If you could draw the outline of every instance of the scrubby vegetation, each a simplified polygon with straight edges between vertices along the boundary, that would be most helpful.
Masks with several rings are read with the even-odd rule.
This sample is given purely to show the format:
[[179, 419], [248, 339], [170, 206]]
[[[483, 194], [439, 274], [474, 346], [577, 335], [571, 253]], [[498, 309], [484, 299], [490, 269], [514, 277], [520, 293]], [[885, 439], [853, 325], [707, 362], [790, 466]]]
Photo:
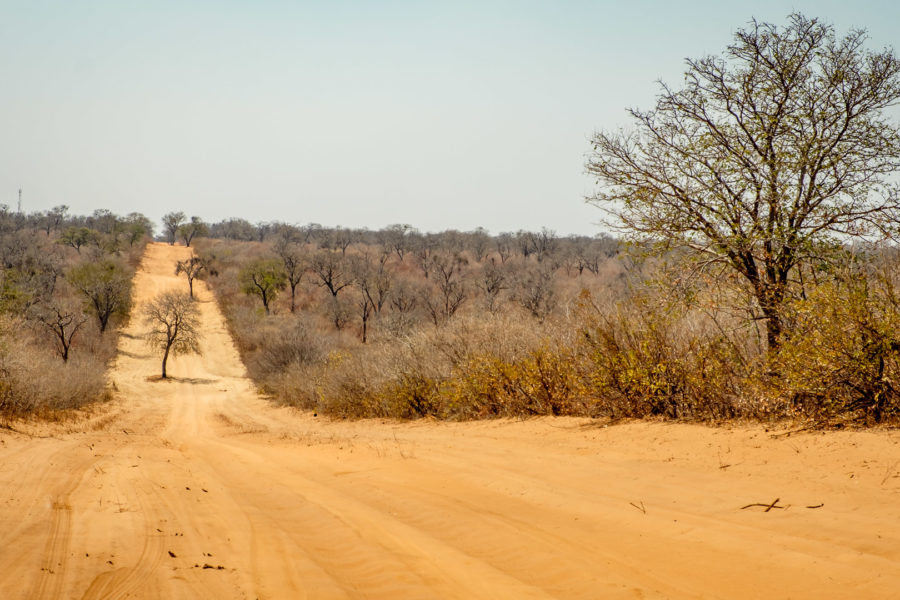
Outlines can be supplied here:
[[131, 279], [145, 244], [152, 234], [152, 225], [144, 215], [132, 214], [123, 218], [105, 210], [98, 210], [88, 217], [70, 216], [67, 207], [59, 206], [47, 212], [31, 214], [11, 213], [6, 206], [0, 206], [0, 415], [50, 414], [54, 411], [79, 407], [107, 396], [106, 367], [115, 354], [117, 326], [127, 318], [130, 307]]
[[[693, 255], [672, 252], [661, 258], [640, 258], [639, 247], [625, 253], [614, 238], [558, 237], [550, 230], [491, 236], [482, 231], [424, 234], [402, 225], [375, 232], [268, 224], [258, 227], [233, 222], [210, 225], [210, 231], [223, 237], [194, 243], [204, 260], [212, 261], [219, 275], [209, 279], [223, 307], [249, 372], [262, 390], [280, 402], [339, 417], [372, 417], [465, 419], [538, 415], [577, 415], [614, 418], [654, 416], [694, 420], [811, 418], [823, 422], [881, 422], [895, 420], [900, 410], [897, 382], [900, 346], [895, 334], [900, 316], [896, 284], [896, 256], [888, 247], [838, 252], [796, 274], [785, 310], [786, 335], [777, 350], [769, 350], [754, 295], [728, 271], [699, 270]], [[260, 292], [246, 284], [252, 270], [277, 283], [278, 293], [264, 304]]]

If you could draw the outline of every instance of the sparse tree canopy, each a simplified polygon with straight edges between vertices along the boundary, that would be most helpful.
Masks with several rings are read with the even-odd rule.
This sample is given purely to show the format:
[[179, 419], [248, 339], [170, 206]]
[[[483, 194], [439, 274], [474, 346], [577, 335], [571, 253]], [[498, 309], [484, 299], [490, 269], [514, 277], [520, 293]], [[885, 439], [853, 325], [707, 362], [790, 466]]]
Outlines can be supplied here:
[[431, 264], [432, 281], [434, 282], [434, 289], [423, 292], [422, 299], [423, 303], [433, 322], [436, 326], [446, 322], [456, 313], [468, 297], [468, 291], [463, 275], [463, 269], [468, 262], [459, 254], [452, 255], [444, 253], [434, 254]]
[[282, 260], [283, 268], [291, 294], [290, 312], [294, 313], [296, 310], [296, 290], [303, 278], [306, 272], [307, 260], [305, 255], [297, 244], [292, 242], [288, 236], [283, 236], [275, 245], [274, 250]]
[[739, 274], [751, 292], [767, 328], [769, 348], [777, 347], [783, 328], [783, 307], [794, 271], [805, 261], [821, 257], [821, 247], [850, 237], [885, 233], [896, 226], [900, 202], [888, 179], [900, 165], [900, 137], [897, 126], [886, 118], [883, 111], [900, 99], [900, 62], [891, 49], [874, 52], [864, 49], [865, 33], [858, 29], [839, 39], [830, 25], [794, 13], [785, 27], [755, 22], [738, 33], [723, 55], [688, 61], [684, 89], [675, 90], [663, 84], [654, 110], [630, 110], [635, 126], [632, 131], [595, 133], [587, 169], [603, 187], [592, 200], [610, 212], [618, 225], [638, 236], [689, 247], [707, 257], [706, 265], [721, 263]]
[[257, 295], [263, 303], [266, 314], [270, 314], [270, 307], [278, 292], [287, 286], [287, 277], [279, 260], [273, 259], [258, 259], [251, 262], [241, 269], [238, 276], [239, 283], [243, 292], [249, 295]]
[[326, 287], [333, 297], [337, 297], [340, 291], [352, 283], [352, 275], [349, 268], [349, 263], [344, 255], [327, 250], [322, 250], [311, 256], [310, 269], [319, 279], [318, 285]]
[[193, 284], [195, 279], [203, 279], [206, 274], [216, 274], [212, 271], [211, 264], [211, 259], [193, 256], [186, 260], [177, 262], [175, 272], [176, 275], [184, 274], [188, 280], [189, 288], [189, 296], [193, 299]]
[[198, 307], [187, 294], [169, 291], [161, 293], [144, 307], [144, 323], [150, 328], [146, 335], [148, 343], [155, 349], [162, 353], [162, 378], [167, 378], [167, 361], [169, 357], [181, 354], [200, 354], [200, 317]]
[[179, 226], [177, 229], [178, 234], [184, 242], [186, 247], [190, 247], [191, 243], [195, 237], [199, 236], [202, 237], [208, 235], [209, 229], [207, 225], [197, 216], [192, 216], [190, 221]]
[[78, 309], [70, 306], [64, 302], [44, 302], [37, 305], [31, 310], [31, 315], [48, 333], [52, 334], [58, 353], [64, 362], [68, 361], [71, 347], [74, 341], [74, 337], [88, 319]]
[[185, 221], [186, 217], [183, 212], [177, 211], [179, 212], [172, 212], [168, 213], [161, 218], [167, 233], [170, 244], [174, 245], [179, 228]]

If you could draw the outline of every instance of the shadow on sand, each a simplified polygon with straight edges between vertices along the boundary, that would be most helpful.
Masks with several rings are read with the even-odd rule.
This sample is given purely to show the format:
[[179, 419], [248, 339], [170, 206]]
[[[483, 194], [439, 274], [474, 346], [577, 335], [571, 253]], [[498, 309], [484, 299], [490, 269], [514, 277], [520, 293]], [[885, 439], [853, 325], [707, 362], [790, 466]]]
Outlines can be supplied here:
[[219, 382], [219, 379], [195, 378], [190, 378], [170, 376], [163, 378], [158, 375], [145, 377], [145, 380], [149, 382], [162, 382], [185, 383], [195, 385], [207, 385]]

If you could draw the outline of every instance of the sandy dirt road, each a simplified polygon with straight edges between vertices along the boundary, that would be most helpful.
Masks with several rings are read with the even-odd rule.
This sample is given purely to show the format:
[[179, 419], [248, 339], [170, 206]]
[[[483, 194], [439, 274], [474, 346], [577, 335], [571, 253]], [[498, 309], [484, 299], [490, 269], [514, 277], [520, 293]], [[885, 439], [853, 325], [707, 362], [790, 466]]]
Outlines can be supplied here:
[[[900, 434], [896, 432], [806, 433], [775, 437], [761, 428], [712, 429], [695, 426], [641, 423], [605, 427], [585, 420], [563, 419], [469, 423], [332, 422], [268, 404], [255, 396], [208, 290], [200, 284], [205, 337], [203, 356], [178, 358], [170, 363], [171, 382], [147, 380], [158, 373], [158, 359], [143, 345], [138, 318], [125, 333], [113, 375], [119, 397], [88, 420], [33, 430], [41, 438], [0, 429], [0, 599], [72, 598], [387, 598], [900, 598]], [[185, 248], [151, 244], [135, 283], [138, 306], [160, 290], [187, 284], [173, 276], [175, 261], [189, 255]], [[741, 507], [776, 500], [783, 508]]]

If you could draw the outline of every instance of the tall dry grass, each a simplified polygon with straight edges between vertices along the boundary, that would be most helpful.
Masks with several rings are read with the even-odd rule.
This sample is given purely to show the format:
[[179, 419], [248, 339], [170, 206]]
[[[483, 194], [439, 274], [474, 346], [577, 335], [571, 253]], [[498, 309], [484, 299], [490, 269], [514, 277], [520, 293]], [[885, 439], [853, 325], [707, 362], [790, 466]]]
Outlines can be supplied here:
[[68, 362], [63, 362], [55, 351], [48, 347], [44, 340], [29, 329], [29, 325], [20, 319], [5, 317], [0, 320], [0, 415], [17, 417], [28, 415], [46, 416], [54, 412], [80, 408], [88, 404], [109, 399], [111, 395], [106, 378], [107, 366], [115, 352], [115, 338], [111, 335], [104, 336], [86, 334], [80, 341]]

